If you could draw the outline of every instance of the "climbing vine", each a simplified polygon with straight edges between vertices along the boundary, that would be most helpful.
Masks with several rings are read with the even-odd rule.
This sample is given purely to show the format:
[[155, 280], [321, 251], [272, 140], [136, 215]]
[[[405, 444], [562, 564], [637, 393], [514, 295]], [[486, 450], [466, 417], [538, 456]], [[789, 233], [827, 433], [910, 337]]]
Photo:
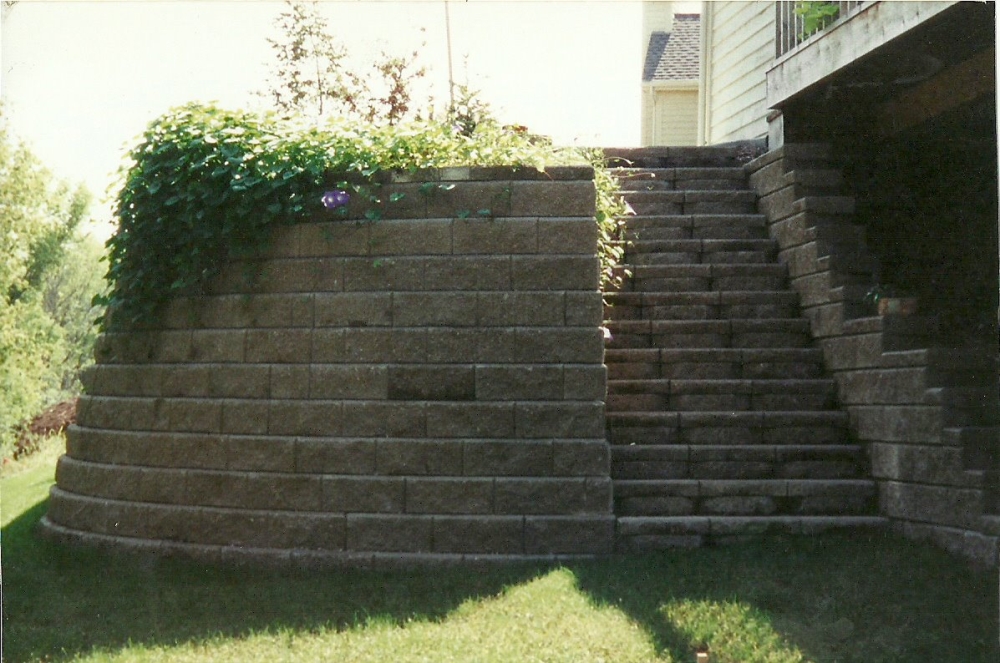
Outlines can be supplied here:
[[[267, 114], [223, 110], [211, 105], [191, 104], [172, 110], [150, 124], [121, 170], [121, 186], [115, 206], [120, 228], [109, 240], [109, 292], [98, 301], [108, 307], [101, 327], [132, 327], [152, 322], [161, 304], [177, 293], [197, 291], [231, 259], [249, 258], [265, 250], [274, 225], [298, 222], [325, 206], [338, 212], [352, 195], [378, 199], [377, 176], [381, 171], [422, 169], [460, 164], [488, 166], [519, 165], [544, 169], [547, 165], [594, 162], [598, 173], [598, 217], [602, 239], [602, 273], [611, 279], [618, 249], [610, 240], [618, 235], [616, 216], [625, 210], [612, 180], [600, 164], [599, 155], [555, 148], [518, 128], [506, 128], [494, 121], [481, 121], [468, 136], [446, 121], [380, 127], [337, 120], [324, 125], [301, 125]], [[332, 198], [325, 187], [331, 177], [339, 182]]]

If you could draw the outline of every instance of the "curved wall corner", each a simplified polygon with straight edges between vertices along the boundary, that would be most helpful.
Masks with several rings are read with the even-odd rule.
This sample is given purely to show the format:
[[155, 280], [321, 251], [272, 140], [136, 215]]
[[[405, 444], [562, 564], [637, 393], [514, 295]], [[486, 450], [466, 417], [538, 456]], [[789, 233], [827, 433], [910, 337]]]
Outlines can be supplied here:
[[605, 380], [592, 171], [582, 167], [541, 172], [491, 168], [436, 170], [430, 185], [399, 175], [382, 190], [383, 221], [328, 218], [278, 229], [267, 256], [252, 264], [230, 264], [202, 295], [173, 300], [154, 329], [103, 335], [58, 472], [43, 530], [55, 539], [221, 560], [242, 558], [356, 564], [601, 555], [611, 552], [614, 529], [604, 417]]

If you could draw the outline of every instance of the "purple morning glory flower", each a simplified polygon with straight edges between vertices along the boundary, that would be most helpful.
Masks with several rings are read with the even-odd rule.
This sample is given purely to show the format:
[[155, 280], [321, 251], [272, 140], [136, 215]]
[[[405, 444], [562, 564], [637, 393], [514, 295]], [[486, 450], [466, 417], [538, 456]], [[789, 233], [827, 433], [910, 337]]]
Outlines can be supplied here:
[[346, 191], [340, 190], [326, 191], [322, 198], [322, 202], [325, 208], [332, 210], [345, 206], [349, 203], [350, 197]]

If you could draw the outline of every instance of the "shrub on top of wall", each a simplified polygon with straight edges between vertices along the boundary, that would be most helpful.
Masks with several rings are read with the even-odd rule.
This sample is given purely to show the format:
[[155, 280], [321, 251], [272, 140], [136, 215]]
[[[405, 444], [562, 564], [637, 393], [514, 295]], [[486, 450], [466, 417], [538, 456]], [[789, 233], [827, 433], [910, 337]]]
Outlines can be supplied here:
[[614, 242], [619, 238], [625, 208], [613, 178], [602, 167], [599, 153], [556, 148], [517, 128], [506, 128], [495, 122], [482, 122], [469, 136], [447, 122], [429, 121], [384, 128], [336, 120], [320, 126], [299, 124], [275, 115], [223, 110], [211, 105], [190, 104], [172, 110], [150, 124], [124, 166], [116, 208], [120, 228], [108, 242], [110, 293], [100, 301], [109, 307], [102, 327], [128, 328], [153, 320], [161, 305], [175, 293], [197, 288], [218, 272], [227, 259], [251, 257], [265, 249], [275, 224], [299, 222], [323, 207], [324, 184], [339, 178], [338, 191], [377, 200], [379, 172], [460, 165], [545, 167], [549, 165], [592, 162], [597, 172], [598, 216], [602, 240], [602, 279], [609, 282], [620, 250]]

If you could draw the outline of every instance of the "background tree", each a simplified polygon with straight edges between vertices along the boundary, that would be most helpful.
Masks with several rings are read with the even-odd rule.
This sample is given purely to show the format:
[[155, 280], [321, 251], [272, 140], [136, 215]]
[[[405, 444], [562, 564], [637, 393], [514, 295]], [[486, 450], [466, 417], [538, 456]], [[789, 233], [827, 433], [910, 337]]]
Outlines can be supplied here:
[[90, 196], [82, 186], [73, 190], [56, 180], [26, 147], [10, 139], [5, 117], [0, 108], [0, 446], [6, 447], [11, 441], [14, 428], [45, 405], [78, 388], [78, 370], [89, 361], [94, 338], [92, 298], [102, 287], [100, 264], [101, 249], [92, 241], [79, 238], [78, 231], [89, 210]]

